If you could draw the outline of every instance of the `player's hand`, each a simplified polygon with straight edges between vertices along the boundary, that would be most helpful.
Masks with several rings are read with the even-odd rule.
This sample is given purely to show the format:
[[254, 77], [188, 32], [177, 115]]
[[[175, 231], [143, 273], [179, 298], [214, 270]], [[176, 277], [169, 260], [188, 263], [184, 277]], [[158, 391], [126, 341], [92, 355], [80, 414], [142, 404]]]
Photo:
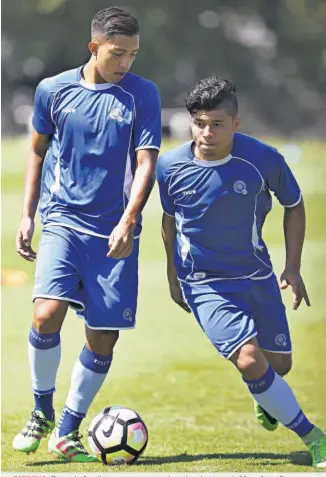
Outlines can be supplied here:
[[170, 295], [173, 301], [178, 305], [185, 311], [189, 313], [191, 313], [191, 311], [189, 307], [185, 301], [182, 292], [181, 287], [179, 283], [178, 279], [172, 279], [174, 280], [169, 279], [169, 283]]
[[110, 249], [107, 255], [109, 257], [117, 259], [127, 258], [132, 253], [134, 242], [134, 237], [133, 228], [124, 223], [119, 223], [113, 230], [109, 238], [108, 244]]
[[281, 291], [289, 287], [287, 286], [292, 286], [293, 300], [293, 309], [298, 310], [303, 298], [307, 306], [310, 306], [310, 302], [305, 285], [300, 273], [292, 271], [285, 269], [281, 275], [280, 280], [280, 285]]
[[34, 220], [29, 217], [22, 217], [19, 228], [16, 237], [16, 250], [19, 255], [26, 260], [32, 262], [36, 259], [36, 255], [35, 251], [31, 248], [31, 243], [34, 232], [35, 227]]

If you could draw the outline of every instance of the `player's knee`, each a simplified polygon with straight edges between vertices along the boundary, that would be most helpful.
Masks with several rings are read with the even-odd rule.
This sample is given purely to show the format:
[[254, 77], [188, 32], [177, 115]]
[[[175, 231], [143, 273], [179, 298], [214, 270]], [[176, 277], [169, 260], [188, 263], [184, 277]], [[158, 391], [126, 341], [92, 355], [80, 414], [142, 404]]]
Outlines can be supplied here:
[[68, 304], [65, 302], [63, 303], [58, 301], [42, 299], [36, 299], [34, 309], [33, 325], [38, 333], [52, 333], [56, 332], [60, 330], [66, 313]]
[[237, 367], [239, 371], [243, 374], [250, 372], [250, 373], [254, 371], [257, 366], [258, 361], [255, 356], [251, 355], [242, 355], [237, 361]]
[[258, 346], [253, 343], [246, 344], [237, 352], [235, 357], [231, 359], [237, 368], [246, 379], [252, 380], [259, 379], [266, 371], [268, 364], [263, 354]]

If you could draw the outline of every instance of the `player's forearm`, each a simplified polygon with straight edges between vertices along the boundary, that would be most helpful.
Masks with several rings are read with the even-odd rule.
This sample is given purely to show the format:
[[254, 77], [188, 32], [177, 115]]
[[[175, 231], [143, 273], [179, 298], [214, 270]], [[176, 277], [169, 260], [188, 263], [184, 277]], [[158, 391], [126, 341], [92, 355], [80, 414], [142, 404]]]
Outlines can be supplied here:
[[284, 213], [284, 232], [286, 252], [286, 267], [292, 270], [299, 271], [301, 266], [301, 257], [305, 234], [305, 211], [303, 199], [298, 205], [292, 208], [285, 208]]
[[177, 279], [177, 275], [176, 270], [174, 264], [174, 246], [176, 238], [176, 230], [175, 221], [174, 217], [171, 217], [164, 213], [163, 212], [162, 223], [162, 237], [165, 249], [167, 261], [167, 275], [170, 282]]
[[151, 162], [146, 162], [146, 163], [139, 165], [136, 170], [127, 207], [122, 217], [122, 221], [132, 228], [136, 226], [139, 217], [149, 197], [155, 182], [155, 165]]
[[25, 186], [22, 215], [25, 217], [29, 217], [34, 218], [37, 208], [40, 196], [41, 173], [42, 171], [43, 157], [37, 154], [32, 150], [29, 155], [26, 168], [25, 181]]

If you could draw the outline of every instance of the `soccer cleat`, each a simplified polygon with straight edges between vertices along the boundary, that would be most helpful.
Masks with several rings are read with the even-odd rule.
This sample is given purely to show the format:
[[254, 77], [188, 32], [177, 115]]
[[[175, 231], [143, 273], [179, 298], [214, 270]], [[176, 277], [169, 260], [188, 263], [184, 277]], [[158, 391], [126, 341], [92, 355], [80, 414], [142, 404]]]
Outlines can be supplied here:
[[54, 429], [55, 425], [55, 421], [50, 421], [46, 419], [44, 413], [38, 410], [36, 410], [31, 413], [31, 417], [23, 429], [20, 433], [16, 435], [13, 441], [13, 450], [24, 452], [28, 454], [36, 452], [40, 444], [41, 439], [45, 437]]
[[49, 452], [57, 454], [61, 458], [74, 462], [83, 463], [100, 462], [95, 456], [89, 454], [81, 442], [82, 435], [79, 434], [78, 430], [72, 432], [65, 436], [58, 437], [58, 429], [55, 429], [51, 435], [48, 445]]
[[274, 431], [277, 429], [278, 425], [278, 420], [274, 418], [269, 414], [255, 401], [254, 402], [254, 409], [257, 420], [261, 425], [265, 429], [269, 431]]
[[307, 446], [311, 453], [312, 457], [312, 466], [315, 467], [322, 468], [326, 468], [326, 435], [324, 435], [318, 439], [311, 442], [311, 443], [307, 444]]

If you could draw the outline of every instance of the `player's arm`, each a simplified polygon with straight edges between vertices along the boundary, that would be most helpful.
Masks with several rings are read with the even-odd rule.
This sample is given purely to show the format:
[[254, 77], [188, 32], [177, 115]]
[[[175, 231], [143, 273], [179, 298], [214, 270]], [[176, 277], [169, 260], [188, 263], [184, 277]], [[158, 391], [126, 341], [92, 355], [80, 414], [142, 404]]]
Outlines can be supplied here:
[[28, 157], [25, 176], [25, 186], [22, 216], [16, 238], [16, 249], [20, 256], [29, 261], [34, 261], [36, 257], [36, 253], [31, 246], [31, 242], [34, 231], [34, 220], [40, 196], [40, 188], [42, 167], [44, 158], [48, 148], [50, 136], [33, 131], [32, 142], [30, 151]]
[[301, 259], [304, 240], [306, 223], [305, 218], [305, 211], [303, 199], [293, 207], [284, 207], [284, 219], [283, 223], [286, 254], [286, 259], [285, 268], [281, 276], [281, 289], [286, 289], [289, 284], [292, 288], [293, 294], [293, 309], [296, 310], [304, 299], [307, 305], [310, 306], [310, 302], [303, 279], [300, 272], [301, 266]]
[[110, 235], [109, 244], [110, 250], [107, 256], [119, 259], [127, 257], [132, 253], [134, 237], [133, 233], [140, 215], [148, 199], [155, 182], [155, 171], [158, 154], [158, 150], [154, 149], [141, 149], [136, 152], [137, 165], [128, 204], [125, 211], [118, 224]]
[[118, 259], [127, 257], [131, 254], [133, 247], [134, 237], [133, 233], [139, 217], [147, 201], [155, 181], [155, 171], [158, 154], [161, 142], [161, 112], [159, 91], [154, 83], [147, 82], [137, 96], [136, 101], [136, 110], [135, 121], [133, 131], [133, 143], [136, 153], [136, 170], [127, 207], [119, 223], [112, 232], [109, 239], [109, 246], [110, 250], [107, 255]]
[[303, 298], [309, 307], [310, 303], [303, 279], [300, 272], [302, 251], [305, 233], [305, 211], [301, 193], [299, 186], [291, 170], [287, 164], [283, 156], [274, 149], [267, 158], [266, 163], [270, 169], [267, 175], [267, 183], [269, 187], [275, 194], [280, 203], [284, 208], [284, 231], [286, 254], [286, 259], [285, 268], [280, 278], [282, 290], [291, 285], [293, 294], [293, 309], [297, 310]]
[[165, 248], [166, 255], [167, 261], [167, 276], [169, 285], [170, 293], [172, 300], [180, 306], [184, 310], [190, 313], [191, 311], [190, 309], [184, 300], [181, 289], [179, 281], [177, 277], [176, 269], [174, 263], [174, 246], [176, 238], [176, 229], [175, 218], [174, 216], [170, 216], [163, 212], [162, 221], [162, 236]]

